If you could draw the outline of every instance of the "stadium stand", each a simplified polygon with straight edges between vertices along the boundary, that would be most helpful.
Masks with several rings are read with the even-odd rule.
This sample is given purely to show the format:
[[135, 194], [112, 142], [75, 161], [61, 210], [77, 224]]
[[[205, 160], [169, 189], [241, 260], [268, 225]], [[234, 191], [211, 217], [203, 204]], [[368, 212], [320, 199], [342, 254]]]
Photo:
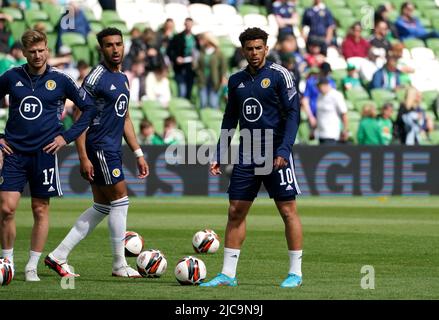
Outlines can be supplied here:
[[[175, 23], [175, 33], [183, 31], [184, 18], [191, 17], [194, 21], [193, 33], [209, 32], [218, 38], [222, 52], [229, 64], [229, 75], [237, 70], [237, 66], [232, 67], [231, 60], [236, 58], [240, 32], [246, 27], [255, 26], [261, 27], [269, 33], [269, 47], [274, 48], [277, 40], [278, 26], [273, 14], [264, 7], [245, 2], [238, 7], [216, 2], [211, 6], [201, 3], [192, 3], [184, 4], [180, 1], [142, 0], [117, 0], [117, 11], [103, 10], [96, 0], [81, 0], [76, 2], [84, 13], [90, 25], [91, 31], [86, 37], [72, 32], [62, 34], [62, 42], [71, 48], [75, 62], [82, 60], [91, 65], [97, 64], [99, 57], [95, 35], [105, 27], [111, 26], [119, 28], [124, 34], [126, 43], [131, 44], [130, 32], [134, 26], [142, 33], [145, 28], [150, 28], [158, 36], [161, 27], [167, 18], [172, 18]], [[438, 97], [439, 83], [439, 40], [434, 38], [423, 40], [413, 38], [405, 40], [403, 54], [400, 60], [403, 65], [414, 71], [406, 75], [412, 86], [422, 92], [422, 104], [427, 115], [435, 121], [435, 129], [423, 143], [428, 144], [439, 144], [439, 121], [433, 111]], [[155, 102], [145, 99], [139, 102], [132, 102], [132, 116], [137, 122], [147, 118], [153, 123], [158, 133], [163, 132], [163, 120], [170, 115], [175, 116], [178, 124], [189, 142], [186, 119], [194, 120], [198, 129], [209, 129], [218, 132], [225, 103], [221, 102], [222, 110], [200, 109], [198, 105], [199, 95], [195, 85], [191, 101], [177, 97], [177, 87], [170, 67], [168, 75], [173, 97], [167, 109]], [[337, 23], [336, 38], [339, 49], [329, 48], [326, 60], [331, 65], [333, 72], [331, 76], [335, 80], [338, 90], [343, 91], [342, 81], [346, 74], [347, 62], [340, 53], [340, 46], [350, 26], [356, 21], [361, 21], [370, 8], [377, 9], [384, 2], [380, 0], [359, 0], [355, 1], [337, 0], [325, 0], [324, 2], [331, 11]], [[56, 27], [66, 12], [66, 8], [53, 1], [32, 1], [30, 7], [24, 10], [10, 6], [1, 8], [1, 12], [10, 16], [14, 20], [7, 24], [14, 39], [19, 40], [25, 29], [34, 27], [36, 22], [41, 22], [48, 34], [50, 50], [54, 53], [56, 38]], [[393, 92], [383, 89], [367, 90], [367, 80], [362, 79], [363, 87], [344, 92], [348, 107], [351, 131], [355, 133], [362, 108], [366, 103], [371, 103], [378, 109], [386, 102], [390, 102], [394, 105], [396, 114], [400, 103], [405, 100], [405, 87]], [[418, 0], [413, 2], [416, 8], [415, 14], [427, 30], [439, 30], [439, 12], [438, 1], [428, 0]], [[305, 33], [300, 20], [294, 31], [301, 54], [305, 54]], [[302, 119], [303, 123], [299, 132], [300, 143], [315, 144], [314, 140], [309, 140], [310, 131], [306, 124], [307, 119]], [[399, 9], [404, 0], [389, 0], [394, 9], [389, 12], [390, 21], [395, 21], [399, 14]], [[302, 16], [304, 9], [313, 5], [313, 0], [301, 0], [296, 3], [296, 11]], [[373, 26], [363, 29], [362, 37], [369, 39]], [[299, 87], [303, 88], [308, 70], [301, 70], [302, 79]], [[397, 43], [398, 39], [390, 38], [391, 43]], [[0, 127], [4, 124], [5, 118], [1, 117]], [[157, 48], [160, 52], [164, 52], [166, 48]], [[204, 140], [213, 141], [212, 137]]]

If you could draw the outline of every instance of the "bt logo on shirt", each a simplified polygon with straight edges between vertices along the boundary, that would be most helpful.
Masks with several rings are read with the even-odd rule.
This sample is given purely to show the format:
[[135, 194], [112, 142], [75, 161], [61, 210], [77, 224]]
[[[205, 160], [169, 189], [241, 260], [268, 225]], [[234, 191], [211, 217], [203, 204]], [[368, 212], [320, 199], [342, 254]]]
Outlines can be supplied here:
[[34, 96], [27, 96], [21, 101], [19, 109], [20, 114], [24, 119], [29, 120], [34, 120], [38, 118], [41, 114], [43, 110], [42, 103], [40, 99]]
[[124, 117], [128, 109], [128, 99], [126, 95], [124, 94], [120, 94], [115, 104], [115, 109], [117, 116], [122, 117]]
[[250, 97], [245, 100], [243, 104], [243, 110], [242, 108], [243, 115], [246, 120], [250, 122], [255, 122], [261, 117], [263, 110], [261, 103], [256, 99], [252, 97]]

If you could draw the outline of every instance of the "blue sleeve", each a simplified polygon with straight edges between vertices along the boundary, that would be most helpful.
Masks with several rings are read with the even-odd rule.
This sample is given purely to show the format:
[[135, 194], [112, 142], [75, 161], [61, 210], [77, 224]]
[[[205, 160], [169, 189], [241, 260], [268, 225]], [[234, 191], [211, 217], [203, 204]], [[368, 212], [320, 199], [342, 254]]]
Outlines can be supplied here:
[[383, 87], [382, 86], [381, 84], [382, 72], [383, 71], [379, 70], [375, 72], [372, 79], [370, 83], [370, 89], [379, 88]]
[[404, 21], [400, 18], [398, 18], [395, 23], [395, 26], [399, 35], [402, 38], [400, 39], [405, 39], [410, 33]]
[[425, 29], [418, 18], [416, 18], [416, 36], [420, 37], [426, 34], [427, 33]]
[[309, 98], [311, 97], [311, 83], [310, 79], [307, 79], [305, 87], [305, 92], [304, 90], [303, 96]]
[[97, 108], [95, 107], [92, 99], [82, 87], [79, 89], [73, 81], [69, 79], [66, 79], [66, 97], [74, 102], [77, 107], [82, 111], [80, 118], [76, 121], [70, 129], [62, 133], [62, 135], [66, 142], [69, 143], [77, 139], [89, 126], [91, 122], [97, 114]]
[[219, 140], [217, 144], [216, 156], [215, 157], [217, 163], [221, 163], [222, 156], [228, 149], [233, 137], [223, 134], [226, 133], [233, 129], [236, 129], [239, 119], [239, 108], [235, 104], [234, 92], [235, 88], [232, 87], [230, 77], [228, 85], [228, 99], [223, 118], [222, 122], [220, 135]]
[[294, 81], [289, 72], [287, 76], [279, 75], [278, 83], [277, 90], [281, 106], [286, 112], [286, 119], [284, 136], [281, 145], [275, 151], [274, 157], [280, 156], [288, 161], [297, 133], [300, 121], [300, 106], [298, 90], [296, 81]]

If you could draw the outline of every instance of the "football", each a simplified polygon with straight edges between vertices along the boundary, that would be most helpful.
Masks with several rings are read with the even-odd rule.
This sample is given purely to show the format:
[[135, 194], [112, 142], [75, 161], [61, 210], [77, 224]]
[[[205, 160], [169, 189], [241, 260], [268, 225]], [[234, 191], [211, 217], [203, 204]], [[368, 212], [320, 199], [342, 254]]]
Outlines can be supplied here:
[[209, 229], [204, 229], [206, 230], [199, 231], [195, 233], [192, 240], [192, 244], [195, 251], [195, 252], [200, 253], [214, 253], [218, 250], [220, 245], [220, 241], [219, 237], [213, 230]]
[[125, 235], [124, 241], [125, 249], [125, 256], [130, 257], [136, 257], [142, 252], [144, 245], [144, 238], [137, 233], [132, 231], [127, 231]]
[[9, 261], [8, 259], [0, 259], [0, 284], [1, 286], [5, 286], [9, 284], [12, 280], [14, 276], [14, 269], [12, 265]]
[[143, 276], [141, 277], [155, 278], [159, 277], [166, 271], [167, 267], [167, 261], [164, 255], [158, 250], [152, 249], [141, 252], [138, 256], [137, 259], [137, 266], [138, 272]]
[[174, 273], [177, 280], [181, 285], [199, 285], [206, 277], [207, 272], [206, 267], [204, 263], [201, 259], [191, 256], [186, 256], [177, 263]]

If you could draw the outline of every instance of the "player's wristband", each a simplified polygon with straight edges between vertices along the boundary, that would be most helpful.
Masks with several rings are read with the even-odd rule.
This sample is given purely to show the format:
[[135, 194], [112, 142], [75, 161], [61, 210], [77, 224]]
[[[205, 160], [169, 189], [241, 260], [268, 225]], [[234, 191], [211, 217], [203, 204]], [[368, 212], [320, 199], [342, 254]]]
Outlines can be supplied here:
[[5, 138], [5, 134], [1, 133], [0, 134], [0, 139], [4, 139]]
[[135, 150], [134, 153], [136, 157], [136, 158], [143, 157], [144, 155], [144, 154], [141, 148], [139, 148]]

